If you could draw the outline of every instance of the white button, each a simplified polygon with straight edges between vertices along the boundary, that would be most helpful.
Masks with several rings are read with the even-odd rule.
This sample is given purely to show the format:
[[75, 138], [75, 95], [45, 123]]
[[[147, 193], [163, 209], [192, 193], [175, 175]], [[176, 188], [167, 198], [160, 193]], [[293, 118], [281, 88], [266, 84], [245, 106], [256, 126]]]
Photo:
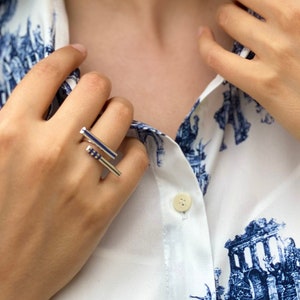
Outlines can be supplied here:
[[192, 203], [192, 200], [189, 194], [185, 193], [180, 193], [176, 195], [173, 201], [173, 206], [176, 211], [180, 212], [184, 212], [188, 211], [191, 207]]

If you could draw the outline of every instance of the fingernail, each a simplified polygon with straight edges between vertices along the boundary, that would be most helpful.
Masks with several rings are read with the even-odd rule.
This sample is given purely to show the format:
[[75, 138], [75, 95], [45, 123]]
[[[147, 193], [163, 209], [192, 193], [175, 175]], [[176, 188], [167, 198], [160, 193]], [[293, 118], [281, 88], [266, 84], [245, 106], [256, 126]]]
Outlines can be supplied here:
[[81, 44], [79, 44], [75, 43], [77, 44], [73, 44], [69, 45], [71, 46], [85, 55], [87, 52], [86, 47]]

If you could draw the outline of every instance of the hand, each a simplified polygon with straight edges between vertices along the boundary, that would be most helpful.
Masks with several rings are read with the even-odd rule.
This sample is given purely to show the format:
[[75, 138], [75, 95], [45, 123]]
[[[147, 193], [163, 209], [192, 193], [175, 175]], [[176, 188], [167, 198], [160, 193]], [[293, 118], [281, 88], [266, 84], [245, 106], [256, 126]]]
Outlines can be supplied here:
[[[253, 97], [280, 123], [300, 141], [300, 2], [296, 0], [275, 1], [271, 0], [239, 0], [222, 5], [218, 11], [217, 17], [220, 25], [230, 36], [253, 51], [256, 55], [254, 59], [249, 61], [225, 50], [215, 42], [212, 32], [207, 28], [203, 29], [199, 42], [200, 52], [209, 66], [226, 79]], [[259, 20], [242, 9], [241, 4], [251, 9], [263, 17], [264, 21]]]
[[120, 178], [110, 173], [105, 179], [100, 180], [103, 167], [85, 151], [88, 142], [82, 142], [82, 137], [79, 132], [83, 126], [91, 127], [99, 113], [103, 108], [110, 93], [110, 83], [106, 78], [96, 73], [90, 73], [83, 76], [78, 85], [56, 113], [50, 120], [45, 121], [43, 117], [61, 83], [85, 58], [85, 52], [78, 51], [78, 46], [68, 46], [55, 52], [34, 67], [16, 88], [5, 106], [0, 112], [0, 276], [0, 299], [23, 299], [48, 299], [71, 280], [82, 267], [96, 246], [112, 220], [136, 186], [148, 164], [148, 160], [143, 145], [135, 139], [124, 139], [132, 120], [133, 111], [129, 102], [120, 98], [113, 99], [109, 102], [100, 119], [93, 125], [92, 132], [115, 150], [122, 144], [121, 149], [123, 157], [118, 166], [122, 173]]

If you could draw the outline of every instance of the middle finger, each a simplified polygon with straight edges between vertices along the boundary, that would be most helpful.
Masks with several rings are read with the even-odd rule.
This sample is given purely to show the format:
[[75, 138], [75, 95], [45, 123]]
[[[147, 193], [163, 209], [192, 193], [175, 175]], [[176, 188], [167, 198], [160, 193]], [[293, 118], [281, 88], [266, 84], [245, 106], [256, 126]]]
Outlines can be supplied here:
[[60, 134], [63, 139], [70, 139], [78, 143], [79, 134], [80, 129], [84, 126], [88, 128], [92, 125], [102, 109], [109, 96], [111, 89], [110, 81], [105, 77], [93, 72], [85, 75], [81, 78], [78, 84], [52, 118], [47, 122], [55, 128], [60, 128]]

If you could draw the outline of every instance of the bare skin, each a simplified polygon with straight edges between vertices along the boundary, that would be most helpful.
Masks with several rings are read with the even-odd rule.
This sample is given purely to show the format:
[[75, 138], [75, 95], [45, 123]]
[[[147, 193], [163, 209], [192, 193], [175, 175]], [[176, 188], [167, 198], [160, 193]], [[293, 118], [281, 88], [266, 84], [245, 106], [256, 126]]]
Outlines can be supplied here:
[[252, 9], [264, 18], [263, 22], [252, 16], [233, 3], [228, 3], [220, 7], [217, 14], [218, 23], [228, 34], [252, 50], [256, 55], [251, 62], [226, 51], [216, 42], [210, 29], [204, 27], [199, 42], [200, 53], [210, 67], [225, 78], [249, 94], [255, 99], [292, 135], [297, 139], [300, 140], [300, 59], [300, 21], [300, 2], [296, 0], [281, 1], [264, 0], [240, 0], [239, 3]]
[[[86, 155], [79, 131], [82, 126], [91, 126], [111, 95], [131, 96], [137, 111], [134, 117], [151, 124], [174, 136], [179, 123], [198, 95], [215, 73], [219, 73], [259, 101], [291, 134], [300, 140], [300, 32], [300, 4], [298, 0], [241, 0], [237, 2], [253, 9], [266, 19], [262, 22], [249, 15], [234, 0], [219, 7], [205, 8], [201, 19], [197, 21], [196, 1], [173, 1], [176, 8], [172, 17], [166, 13], [172, 2], [164, 1], [163, 7], [158, 6], [161, 0], [128, 2], [112, 13], [122, 1], [102, 1], [106, 6], [106, 10], [96, 1], [69, 0], [68, 4], [85, 5], [93, 10], [87, 14], [95, 23], [94, 32], [106, 25], [94, 52], [88, 38], [84, 41], [90, 49], [91, 56], [83, 66], [85, 75], [54, 117], [47, 122], [42, 118], [63, 79], [84, 61], [86, 53], [73, 46], [58, 50], [34, 67], [14, 91], [8, 102], [0, 112], [0, 256], [5, 258], [0, 261], [0, 300], [18, 299], [21, 294], [23, 299], [38, 300], [49, 299], [72, 279], [84, 264], [116, 215], [135, 188], [147, 167], [148, 161], [144, 148], [138, 141], [124, 138], [134, 115], [133, 106], [123, 98], [113, 98], [102, 116], [91, 130], [115, 150], [120, 146], [124, 156], [118, 166], [122, 173], [120, 179], [112, 175], [101, 181], [102, 168]], [[245, 60], [229, 52], [218, 32], [227, 40], [226, 33], [253, 50], [257, 55], [253, 61]], [[217, 42], [209, 28], [204, 27], [199, 40], [200, 57], [197, 66], [195, 44], [189, 40], [194, 36], [198, 24], [210, 25], [214, 32]], [[84, 16], [69, 9], [71, 27], [77, 19], [88, 35], [89, 22]], [[113, 92], [108, 80], [97, 73], [87, 73], [91, 68], [107, 74], [113, 80]], [[163, 109], [169, 113], [162, 118], [156, 107], [165, 101]], [[85, 38], [79, 26], [77, 37], [71, 32], [72, 40]], [[204, 17], [212, 18], [216, 11], [216, 24], [209, 24]], [[190, 88], [194, 83], [193, 74], [201, 84], [196, 88]], [[107, 24], [97, 24], [96, 14], [105, 20]], [[183, 11], [191, 13], [191, 20], [184, 17]], [[180, 28], [183, 23], [188, 30], [186, 34]], [[126, 15], [129, 22], [123, 22]]]
[[101, 138], [108, 145], [115, 150], [121, 147], [124, 156], [118, 166], [122, 173], [121, 178], [111, 174], [101, 181], [102, 166], [89, 157], [85, 151], [87, 143], [83, 142], [79, 130], [84, 126], [90, 127], [105, 104], [110, 93], [110, 82], [95, 72], [84, 75], [76, 88], [53, 117], [46, 122], [43, 117], [59, 86], [67, 75], [83, 61], [86, 55], [70, 46], [59, 50], [35, 66], [14, 91], [4, 108], [0, 112], [0, 229], [1, 235], [0, 256], [5, 258], [0, 261], [0, 300], [16, 299], [33, 300], [49, 299], [75, 276], [91, 254], [115, 216], [134, 189], [148, 165], [148, 159], [143, 145], [135, 139], [124, 139], [133, 115], [132, 105], [126, 100], [121, 98], [112, 99], [101, 117], [92, 128], [93, 133]]
[[[83, 72], [95, 69], [111, 78], [113, 85], [112, 95], [123, 95], [131, 100], [135, 108], [134, 118], [150, 124], [174, 137], [183, 118], [209, 81], [218, 73], [249, 94], [271, 113], [275, 119], [293, 135], [300, 140], [300, 124], [299, 119], [300, 105], [299, 70], [300, 66], [299, 47], [299, 17], [300, 5], [298, 0], [276, 1], [242, 0], [238, 1], [220, 0], [205, 1], [191, 0], [187, 1], [153, 0], [145, 2], [137, 0], [122, 1], [118, 0], [95, 1], [65, 0], [70, 19], [71, 41], [81, 41], [89, 48], [90, 55], [83, 67]], [[249, 62], [230, 53], [232, 40], [236, 40], [247, 46], [256, 53], [255, 59]], [[243, 10], [242, 6], [249, 7], [265, 18], [264, 22], [258, 20]], [[200, 57], [195, 42], [197, 29], [200, 24], [204, 29], [199, 40]], [[87, 3], [91, 10], [85, 9]]]
[[130, 1], [95, 1], [65, 0], [69, 18], [71, 42], [81, 42], [88, 48], [88, 57], [81, 67], [82, 73], [95, 70], [108, 76], [113, 83], [112, 96], [121, 95], [131, 101], [134, 106], [134, 119], [148, 123], [174, 138], [181, 122], [203, 90], [216, 74], [212, 69], [207, 66], [199, 54], [198, 47], [198, 30], [199, 24], [205, 24], [212, 27], [219, 42], [227, 49], [232, 49], [232, 39], [222, 31], [215, 21], [215, 12], [220, 1], [206, 1], [192, 0], [184, 1], [154, 0], [143, 2], [134, 0]]

